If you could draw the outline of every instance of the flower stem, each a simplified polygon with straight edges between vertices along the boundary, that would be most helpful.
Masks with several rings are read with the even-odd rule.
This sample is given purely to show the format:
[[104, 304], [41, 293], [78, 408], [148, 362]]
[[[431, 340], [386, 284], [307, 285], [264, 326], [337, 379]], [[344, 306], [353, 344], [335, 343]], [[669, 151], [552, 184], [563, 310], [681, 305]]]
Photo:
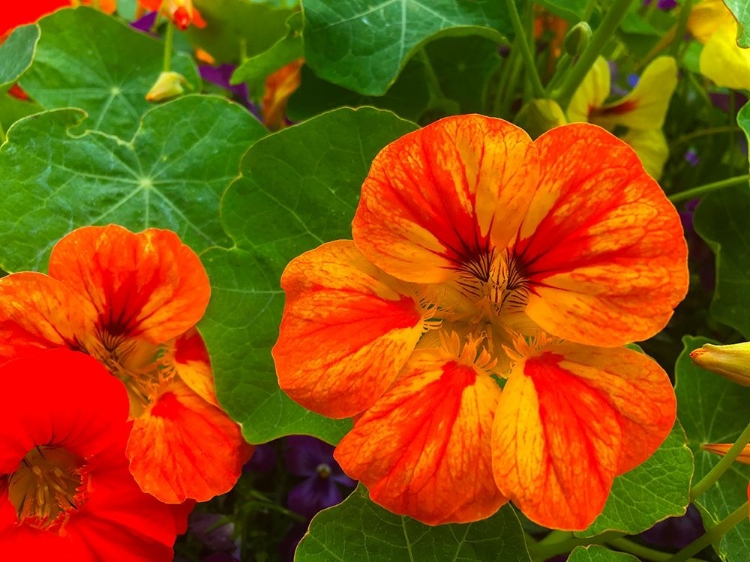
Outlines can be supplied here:
[[715, 526], [710, 529], [704, 534], [671, 557], [666, 560], [666, 562], [684, 562], [694, 555], [721, 538], [725, 534], [748, 516], [748, 501], [721, 521]]
[[742, 131], [737, 125], [729, 125], [727, 126], [721, 126], [704, 129], [686, 134], [679, 137], [674, 141], [670, 147], [670, 152], [674, 150], [678, 146], [699, 137], [725, 133], [738, 133]]
[[602, 20], [599, 26], [591, 37], [591, 41], [567, 76], [560, 88], [553, 97], [565, 112], [575, 92], [583, 81], [586, 75], [624, 18], [633, 0], [615, 0], [612, 6]]
[[670, 558], [670, 554], [641, 545], [624, 538], [617, 538], [608, 541], [608, 544], [623, 552], [635, 555], [642, 560], [657, 562], [664, 562]]
[[530, 81], [534, 97], [538, 99], [545, 99], [545, 92], [543, 87], [536, 67], [536, 63], [522, 24], [516, 5], [515, 0], [506, 0], [506, 4], [516, 36], [516, 48], [519, 48], [526, 68], [526, 76]]
[[[744, 430], [729, 450], [711, 470], [696, 484], [692, 488], [690, 495], [690, 501], [692, 502], [708, 490], [732, 464], [735, 458], [741, 453], [744, 448], [750, 441], [750, 423]], [[744, 176], [746, 182], [749, 176]]]
[[670, 47], [670, 54], [676, 58], [678, 55], [683, 44], [683, 40], [687, 27], [688, 19], [691, 9], [692, 11], [693, 0], [685, 0], [680, 9], [675, 35], [672, 41], [673, 41]]
[[599, 535], [585, 539], [573, 537], [562, 540], [555, 540], [546, 544], [542, 541], [533, 545], [528, 545], [528, 549], [534, 561], [546, 560], [549, 558], [572, 551], [576, 546], [586, 546], [594, 544], [602, 544], [621, 537], [625, 535], [619, 532], [609, 531]]
[[677, 203], [693, 199], [724, 188], [742, 185], [747, 185], [750, 180], [750, 175], [741, 175], [700, 186], [668, 196], [669, 200], [673, 203]]
[[172, 22], [168, 18], [167, 23], [167, 28], [165, 38], [164, 52], [163, 65], [163, 72], [169, 72], [171, 68], [171, 62], [174, 38], [174, 26]]

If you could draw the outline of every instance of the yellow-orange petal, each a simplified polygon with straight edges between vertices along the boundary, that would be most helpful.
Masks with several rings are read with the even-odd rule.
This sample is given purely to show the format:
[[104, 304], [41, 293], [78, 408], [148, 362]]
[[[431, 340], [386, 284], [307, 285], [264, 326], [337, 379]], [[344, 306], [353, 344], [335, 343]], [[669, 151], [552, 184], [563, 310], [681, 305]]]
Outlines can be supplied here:
[[687, 249], [679, 216], [656, 182], [646, 173], [633, 150], [626, 144], [601, 128], [588, 124], [572, 124], [554, 129], [536, 140], [542, 164], [540, 186], [524, 219], [514, 251], [520, 273], [528, 282], [529, 295], [526, 313], [547, 332], [555, 336], [589, 345], [616, 346], [649, 338], [663, 328], [686, 293], [688, 284]]
[[736, 38], [737, 21], [734, 17], [723, 0], [701, 0], [692, 9], [688, 18], [688, 29], [698, 41], [705, 44], [710, 40], [719, 29], [727, 27], [732, 28]]
[[369, 260], [389, 274], [409, 282], [436, 283], [445, 281], [469, 264], [483, 259], [496, 248], [502, 251], [515, 234], [537, 185], [538, 169], [536, 150], [531, 140], [523, 130], [503, 120], [475, 115], [463, 115], [443, 119], [396, 140], [378, 154], [363, 185], [361, 198], [353, 223], [353, 238], [359, 249]]
[[182, 334], [195, 325], [203, 315], [210, 296], [210, 286], [206, 272], [194, 251], [182, 243], [175, 233], [167, 230], [149, 229], [137, 234], [117, 225], [111, 225], [104, 227], [84, 227], [71, 232], [56, 244], [50, 257], [49, 274], [93, 304], [98, 314], [97, 328], [112, 336], [140, 338], [154, 344], [163, 343]]
[[[706, 451], [723, 456], [726, 455], [729, 450], [733, 445], [733, 443], [727, 443], [723, 444], [705, 444], [701, 445], [701, 448]], [[750, 445], [746, 445], [735, 459], [735, 461], [744, 464], [750, 464]]]
[[646, 131], [632, 129], [620, 138], [633, 148], [641, 161], [646, 172], [658, 181], [662, 175], [664, 167], [669, 157], [669, 148], [665, 135], [661, 129], [654, 129]]
[[351, 241], [339, 241], [325, 244], [294, 259], [284, 271], [281, 282], [287, 296], [277, 342], [272, 351], [280, 386], [292, 399], [309, 409], [329, 417], [340, 418], [353, 416], [372, 405], [392, 383], [414, 349], [421, 335], [424, 323], [421, 311], [415, 299], [417, 288], [391, 278], [365, 259]]
[[175, 340], [173, 350], [173, 365], [178, 376], [193, 391], [209, 403], [219, 407], [216, 396], [215, 383], [208, 352], [203, 339], [197, 329], [193, 328]]
[[603, 106], [610, 93], [611, 81], [611, 74], [608, 62], [602, 57], [598, 57], [587, 73], [583, 81], [576, 91], [566, 111], [569, 122], [588, 122], [590, 114]]
[[494, 484], [492, 476], [490, 444], [493, 418], [501, 390], [491, 377], [456, 359], [447, 359], [436, 350], [418, 350], [410, 360], [396, 384], [371, 408], [362, 415], [336, 448], [334, 455], [346, 474], [361, 481], [367, 486], [372, 500], [393, 512], [409, 516], [429, 525], [471, 522], [489, 517], [507, 501]]
[[264, 124], [271, 130], [277, 130], [285, 126], [286, 109], [287, 103], [292, 94], [298, 89], [301, 83], [301, 69], [304, 63], [304, 59], [300, 58], [282, 67], [267, 77], [264, 86], [264, 93], [261, 105]]
[[247, 448], [238, 425], [234, 422], [219, 408], [205, 401], [182, 382], [178, 382], [165, 389], [159, 396], [134, 423], [125, 454], [130, 462], [130, 470], [142, 490], [153, 495], [162, 502], [176, 504], [191, 499], [198, 501], [207, 501], [217, 495], [228, 492], [235, 484], [241, 473], [242, 465], [247, 458]]
[[95, 315], [92, 307], [58, 281], [44, 274], [29, 272], [23, 272], [10, 275], [0, 279], [0, 363], [42, 349], [58, 347], [79, 348], [79, 342], [82, 335], [92, 328]]
[[730, 25], [722, 27], [715, 31], [702, 50], [700, 56], [699, 62], [701, 74], [712, 80], [717, 86], [735, 89], [750, 89], [750, 50], [739, 47], [736, 40], [737, 25]]
[[493, 468], [497, 485], [530, 519], [549, 528], [579, 530], [587, 528], [603, 509], [615, 476], [633, 468], [652, 455], [669, 433], [675, 420], [675, 398], [668, 376], [651, 358], [627, 349], [592, 348], [575, 344], [558, 344], [519, 361], [514, 367], [500, 400], [493, 430]]

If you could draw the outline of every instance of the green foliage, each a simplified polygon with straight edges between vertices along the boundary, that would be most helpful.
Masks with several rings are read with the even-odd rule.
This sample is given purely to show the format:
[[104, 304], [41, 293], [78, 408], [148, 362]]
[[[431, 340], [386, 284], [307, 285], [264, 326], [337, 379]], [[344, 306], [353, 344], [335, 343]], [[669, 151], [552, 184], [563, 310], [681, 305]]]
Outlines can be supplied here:
[[685, 433], [677, 421], [671, 433], [654, 455], [636, 469], [616, 478], [603, 512], [585, 532], [576, 535], [590, 537], [609, 530], [624, 532], [628, 534], [637, 534], [650, 528], [656, 523], [668, 517], [683, 515], [689, 503], [689, 492], [693, 469], [693, 456], [686, 444]]
[[[689, 357], [689, 352], [707, 343], [716, 343], [704, 338], [695, 338], [686, 336], [683, 341], [685, 347], [675, 366], [677, 382], [678, 417], [682, 423], [688, 439], [688, 444], [695, 455], [695, 467], [694, 482], [700, 481], [718, 462], [720, 457], [702, 450], [701, 445], [711, 443], [733, 443], [750, 421], [750, 388], [741, 387], [731, 382], [694, 365]], [[711, 488], [695, 501], [703, 516], [704, 525], [709, 528], [741, 506], [747, 499], [747, 487], [750, 480], [750, 467], [736, 463]], [[725, 535], [718, 546], [718, 551], [724, 561], [744, 561], [744, 553], [750, 552], [750, 524], [745, 520]]]
[[[60, 10], [40, 20], [41, 37], [38, 42], [33, 63], [22, 77], [20, 83], [30, 96], [47, 109], [78, 107], [86, 111], [88, 118], [82, 123], [85, 128], [97, 130], [126, 139], [135, 133], [141, 116], [154, 106], [145, 100], [145, 96], [157, 78], [162, 68], [162, 43], [108, 16], [90, 8], [81, 8]], [[194, 91], [199, 91], [200, 82], [195, 65], [189, 56], [178, 52], [172, 59], [172, 69], [184, 76]]]
[[568, 558], [568, 562], [638, 562], [637, 558], [629, 554], [620, 552], [616, 552], [601, 546], [593, 545], [586, 547], [579, 547], [575, 548]]
[[750, 47], [750, 1], [746, 0], [723, 0], [725, 4], [732, 12], [741, 26], [741, 34], [738, 32], [738, 43], [740, 47], [746, 48]]
[[284, 299], [279, 283], [282, 271], [290, 260], [326, 241], [351, 237], [350, 225], [358, 200], [360, 189], [374, 155], [388, 143], [414, 129], [414, 125], [388, 112], [363, 107], [358, 110], [340, 109], [279, 132], [256, 143], [242, 159], [242, 177], [232, 184], [222, 200], [221, 214], [224, 227], [236, 244], [231, 250], [213, 249], [202, 256], [212, 282], [212, 300], [201, 327], [212, 357], [219, 399], [230, 415], [243, 424], [244, 435], [251, 443], [260, 443], [288, 434], [311, 434], [335, 444], [350, 426], [349, 420], [333, 421], [309, 412], [292, 401], [279, 389], [270, 351], [277, 337]]
[[302, 21], [300, 13], [294, 13], [287, 22], [288, 30], [287, 35], [276, 42], [269, 49], [249, 58], [240, 64], [232, 76], [231, 80], [234, 85], [244, 82], [255, 82], [265, 78], [276, 70], [293, 61], [303, 56], [303, 40], [301, 35]]
[[305, 18], [305, 56], [309, 65], [321, 78], [366, 95], [383, 95], [394, 82], [400, 70], [423, 42], [439, 35], [479, 35], [499, 42], [512, 35], [512, 28], [504, 3], [493, 0], [457, 1], [453, 0], [388, 0], [374, 4], [368, 0], [307, 0], [303, 3]]
[[372, 561], [451, 562], [503, 562], [511, 560], [521, 562], [530, 560], [519, 521], [511, 507], [507, 505], [492, 517], [475, 523], [447, 525], [430, 527], [407, 517], [399, 516], [389, 512], [370, 501], [366, 489], [360, 485], [343, 503], [319, 513], [313, 520], [308, 533], [298, 547], [295, 558], [295, 562], [331, 562], [352, 559], [352, 553], [367, 553], [367, 557]]
[[126, 141], [93, 130], [77, 137], [69, 132], [86, 117], [80, 109], [66, 109], [41, 113], [18, 122], [10, 129], [8, 141], [0, 150], [0, 168], [7, 170], [0, 179], [0, 190], [4, 204], [0, 208], [0, 266], [7, 271], [45, 270], [49, 252], [56, 241], [72, 229], [86, 225], [117, 223], [136, 231], [149, 227], [168, 228], [178, 233], [186, 243], [199, 251], [209, 246], [225, 245], [230, 242], [220, 225], [218, 215], [219, 199], [224, 189], [237, 175], [241, 155], [256, 140], [265, 134], [265, 129], [243, 108], [222, 98], [193, 95], [154, 108], [145, 114], [135, 135]]
[[36, 25], [25, 25], [15, 29], [7, 39], [0, 47], [0, 86], [11, 84], [21, 76], [28, 68], [31, 64], [39, 37], [40, 31]]

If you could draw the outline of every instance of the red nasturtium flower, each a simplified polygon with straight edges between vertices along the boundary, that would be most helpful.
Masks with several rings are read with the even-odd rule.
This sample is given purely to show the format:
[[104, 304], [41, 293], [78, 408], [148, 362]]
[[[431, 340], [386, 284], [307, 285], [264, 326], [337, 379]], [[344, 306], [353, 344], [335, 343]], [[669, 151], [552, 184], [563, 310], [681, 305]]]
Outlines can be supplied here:
[[[3, 7], [2, 19], [0, 17], [0, 44], [5, 36], [18, 26], [35, 22], [42, 17], [64, 7], [74, 6], [78, 4], [91, 5], [96, 4], [91, 0], [84, 0], [78, 3], [73, 0], [35, 0], [24, 2], [8, 2]], [[101, 11], [110, 14], [116, 10], [116, 0], [99, 0], [98, 7]]]
[[183, 31], [187, 29], [191, 24], [199, 28], [204, 28], [206, 24], [198, 10], [194, 6], [192, 0], [138, 0], [139, 5], [144, 8], [153, 11], [161, 11], [164, 16], [169, 18], [179, 29]]
[[99, 360], [126, 386], [130, 400], [130, 415], [134, 421], [126, 452], [133, 475], [143, 490], [168, 503], [180, 503], [188, 499], [205, 501], [232, 488], [249, 453], [238, 426], [223, 411], [217, 403], [208, 354], [201, 337], [194, 327], [203, 314], [211, 294], [208, 278], [198, 256], [171, 231], [152, 229], [136, 234], [118, 226], [78, 228], [58, 242], [50, 255], [49, 276], [38, 273], [16, 273], [0, 279], [0, 363], [41, 348], [64, 347], [84, 351]]
[[675, 418], [675, 396], [667, 375], [650, 357], [619, 346], [652, 336], [664, 327], [687, 288], [687, 252], [678, 214], [626, 144], [600, 128], [586, 123], [561, 126], [532, 141], [522, 130], [502, 120], [472, 115], [444, 119], [395, 141], [378, 154], [365, 181], [353, 225], [353, 240], [328, 243], [291, 261], [281, 280], [287, 299], [274, 355], [280, 385], [293, 399], [309, 409], [334, 418], [355, 417], [354, 427], [338, 445], [334, 456], [347, 474], [367, 485], [372, 499], [390, 510], [432, 524], [485, 519], [510, 499], [531, 519], [549, 528], [585, 529], [602, 510], [615, 476], [631, 470], [651, 455], [670, 432]]
[[124, 452], [129, 432], [127, 395], [122, 386], [95, 360], [81, 353], [63, 349], [43, 350], [0, 367], [3, 391], [0, 395], [0, 550], [3, 560], [58, 560], [70, 562], [94, 562], [100, 560], [115, 560], [125, 562], [167, 562], [173, 559], [172, 547], [176, 534], [185, 531], [188, 512], [181, 506], [170, 506], [141, 491], [130, 473]]

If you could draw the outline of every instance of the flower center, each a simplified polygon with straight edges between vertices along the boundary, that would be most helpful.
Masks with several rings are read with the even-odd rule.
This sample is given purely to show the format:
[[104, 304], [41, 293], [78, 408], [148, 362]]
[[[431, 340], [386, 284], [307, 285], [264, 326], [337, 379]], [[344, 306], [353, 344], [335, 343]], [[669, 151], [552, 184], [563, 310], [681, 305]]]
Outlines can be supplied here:
[[331, 470], [330, 466], [324, 463], [322, 463], [317, 466], [316, 470], [318, 475], [321, 479], [326, 479], [330, 476], [332, 471]]
[[8, 477], [8, 496], [20, 522], [39, 529], [48, 529], [57, 523], [63, 523], [72, 512], [77, 510], [85, 500], [85, 490], [87, 486], [87, 480], [82, 470], [84, 463], [82, 459], [65, 449], [52, 446], [37, 446], [24, 457], [18, 469]]
[[484, 254], [463, 266], [458, 284], [465, 296], [475, 301], [477, 306], [487, 316], [499, 316], [504, 313], [517, 312], [522, 312], [526, 307], [529, 295], [528, 282], [523, 276], [518, 261], [508, 251], [496, 256], [494, 251], [488, 254]]

